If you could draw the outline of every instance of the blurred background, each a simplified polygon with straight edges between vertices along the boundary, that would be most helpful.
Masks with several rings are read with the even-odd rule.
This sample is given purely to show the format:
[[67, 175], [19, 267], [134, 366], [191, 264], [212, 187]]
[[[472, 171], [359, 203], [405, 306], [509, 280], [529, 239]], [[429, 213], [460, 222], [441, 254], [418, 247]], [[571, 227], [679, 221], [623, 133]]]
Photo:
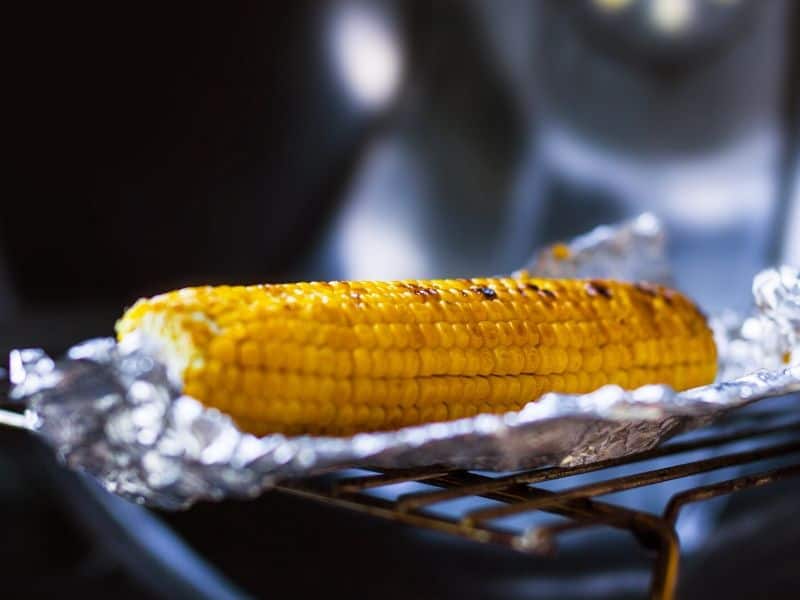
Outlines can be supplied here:
[[[12, 114], [23, 135], [14, 143], [21, 182], [6, 193], [0, 217], [0, 350], [40, 345], [53, 354], [86, 337], [111, 334], [114, 320], [138, 297], [187, 284], [282, 281], [295, 279], [475, 276], [508, 272], [522, 265], [536, 246], [649, 210], [661, 217], [668, 228], [677, 284], [709, 310], [749, 308], [751, 276], [761, 267], [778, 261], [800, 263], [800, 7], [789, 0], [502, 0], [378, 1], [337, 0], [326, 2], [65, 6], [26, 16], [31, 28], [18, 48], [23, 106]], [[0, 430], [0, 499], [5, 523], [0, 565], [34, 594], [49, 595], [66, 585], [90, 595], [112, 586], [133, 598], [170, 588], [173, 596], [264, 591], [247, 572], [272, 573], [273, 584], [294, 572], [274, 555], [295, 546], [301, 560], [318, 561], [274, 521], [301, 520], [309, 532], [325, 519], [309, 507], [230, 503], [163, 518], [106, 497], [86, 482], [56, 469], [48, 453], [23, 434]], [[208, 521], [219, 520], [246, 537], [251, 519], [260, 519], [275, 544], [254, 554], [252, 543], [236, 543]], [[414, 551], [397, 550], [411, 569]], [[357, 521], [355, 529], [376, 529]]]

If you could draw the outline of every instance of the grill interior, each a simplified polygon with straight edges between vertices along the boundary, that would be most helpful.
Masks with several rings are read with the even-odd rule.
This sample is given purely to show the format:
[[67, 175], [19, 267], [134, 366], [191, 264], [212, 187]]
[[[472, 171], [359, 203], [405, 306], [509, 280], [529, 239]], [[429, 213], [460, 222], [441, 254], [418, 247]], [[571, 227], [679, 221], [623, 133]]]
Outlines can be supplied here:
[[[279, 491], [379, 517], [484, 543], [505, 546], [519, 552], [545, 556], [554, 554], [567, 535], [604, 527], [629, 532], [639, 545], [652, 555], [650, 590], [652, 598], [672, 598], [675, 594], [681, 553], [677, 524], [684, 509], [690, 505], [800, 475], [800, 419], [796, 416], [797, 398], [789, 398], [770, 411], [758, 407], [733, 413], [713, 428], [682, 437], [645, 453], [586, 465], [549, 467], [503, 474], [469, 471], [453, 471], [435, 467], [406, 470], [375, 469], [342, 471], [281, 485]], [[662, 486], [660, 511], [631, 507], [626, 495], [638, 490], [657, 491]]]

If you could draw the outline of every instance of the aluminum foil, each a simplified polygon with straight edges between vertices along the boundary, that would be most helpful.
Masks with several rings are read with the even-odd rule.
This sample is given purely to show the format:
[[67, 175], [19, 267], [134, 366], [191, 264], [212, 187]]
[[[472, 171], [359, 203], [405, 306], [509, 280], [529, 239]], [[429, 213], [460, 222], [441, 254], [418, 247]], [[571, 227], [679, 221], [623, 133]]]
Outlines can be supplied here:
[[[24, 407], [24, 415], [0, 411], [0, 423], [34, 430], [52, 445], [65, 465], [91, 473], [110, 491], [137, 502], [168, 509], [184, 508], [199, 500], [215, 500], [230, 496], [255, 496], [282, 479], [306, 476], [337, 468], [361, 466], [406, 467], [438, 465], [454, 468], [508, 470], [551, 464], [575, 465], [643, 451], [678, 433], [710, 423], [725, 412], [763, 398], [800, 391], [800, 273], [788, 266], [759, 273], [754, 282], [756, 312], [744, 318], [727, 313], [712, 319], [719, 349], [722, 381], [678, 394], [666, 386], [646, 386], [631, 392], [612, 385], [584, 395], [548, 394], [519, 411], [405, 428], [397, 431], [359, 434], [348, 438], [270, 435], [260, 438], [239, 431], [229, 417], [181, 393], [180, 386], [159, 361], [152, 341], [134, 334], [118, 345], [112, 338], [93, 339], [75, 346], [58, 362], [37, 349], [14, 350], [10, 357], [11, 399]], [[664, 233], [655, 216], [644, 215], [628, 223], [602, 227], [572, 241], [539, 252], [526, 270], [545, 276], [669, 280], [669, 268], [664, 256]]]

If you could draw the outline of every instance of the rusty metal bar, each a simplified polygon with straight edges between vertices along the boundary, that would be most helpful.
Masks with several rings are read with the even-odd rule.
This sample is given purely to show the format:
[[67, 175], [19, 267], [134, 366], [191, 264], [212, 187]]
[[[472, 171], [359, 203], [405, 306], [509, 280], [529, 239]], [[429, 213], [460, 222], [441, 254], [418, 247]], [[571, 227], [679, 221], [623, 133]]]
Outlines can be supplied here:
[[627, 530], [635, 534], [640, 541], [648, 540], [647, 546], [655, 552], [655, 556], [650, 586], [650, 597], [656, 600], [668, 600], [673, 598], [678, 578], [680, 555], [679, 543], [674, 527], [663, 518], [644, 512], [631, 511], [637, 513], [627, 522], [615, 522], [615, 517], [589, 522], [569, 521], [529, 530], [523, 535], [512, 540], [512, 546], [520, 550], [526, 550], [530, 547], [539, 548], [539, 553], [547, 555], [555, 552], [554, 538], [559, 534], [579, 528], [603, 525]]
[[371, 488], [399, 483], [412, 482], [420, 482], [446, 475], [452, 471], [439, 468], [425, 467], [414, 469], [394, 469], [381, 472], [377, 474], [346, 478], [333, 483], [331, 487], [331, 493], [351, 493]]
[[[687, 490], [672, 497], [664, 510], [662, 520], [673, 527], [677, 521], [681, 509], [687, 504], [706, 500], [744, 490], [759, 487], [785, 479], [800, 476], [800, 464], [794, 464], [764, 472], [735, 478]], [[603, 517], [596, 522], [584, 521], [565, 521], [537, 527], [529, 529], [512, 541], [514, 546], [523, 548], [535, 545], [550, 554], [555, 552], [555, 538], [564, 533], [601, 525], [613, 526], [612, 517]]]
[[[558, 501], [598, 496], [676, 479], [687, 476], [761, 460], [800, 451], [800, 441], [696, 461], [611, 479], [558, 492]], [[511, 515], [532, 510], [541, 510], [553, 501], [550, 499], [541, 499], [513, 505], [481, 509], [467, 515], [463, 520], [464, 524], [473, 524], [487, 520]]]
[[[310, 489], [295, 485], [283, 485], [276, 487], [279, 491], [366, 513], [410, 525], [423, 527], [456, 535], [480, 542], [500, 543], [524, 551], [541, 553], [541, 549], [532, 545], [524, 549], [514, 544], [516, 534], [506, 531], [485, 526], [471, 526], [432, 515], [408, 513], [400, 513], [393, 509], [394, 504], [389, 500], [361, 494], [348, 494], [326, 495], [318, 490]], [[617, 527], [624, 529], [631, 529], [633, 520], [640, 516], [636, 511], [599, 502], [584, 499], [579, 501], [569, 502], [545, 510], [573, 518], [612, 523]], [[516, 490], [509, 490], [488, 497], [503, 502], [521, 502], [552, 495], [553, 492], [526, 487]], [[647, 530], [648, 534], [656, 534]]]
[[[793, 477], [800, 476], [800, 463], [774, 469], [761, 473], [743, 476], [708, 485], [690, 489], [673, 496], [668, 503], [662, 517], [665, 522], [674, 526], [678, 519], [680, 510], [687, 504], [711, 499], [720, 496], [764, 485]], [[555, 548], [555, 538], [564, 533], [601, 525], [613, 526], [612, 520], [614, 516], [607, 516], [596, 522], [584, 521], [565, 521], [528, 529], [512, 542], [515, 547], [519, 546], [523, 547], [535, 545], [552, 554]]]
[[678, 580], [680, 556], [679, 541], [673, 528], [659, 519], [654, 520], [663, 525], [661, 540], [661, 546], [656, 557], [650, 588], [650, 599], [655, 600], [669, 600], [674, 598]]
[[[554, 502], [544, 511], [551, 512], [572, 518], [592, 522], [600, 521], [624, 529], [630, 529], [630, 524], [642, 514], [638, 511], [592, 499], [585, 498], [571, 501], [559, 502], [558, 493], [531, 487], [526, 485], [517, 485], [483, 494], [482, 497], [505, 503], [522, 503], [543, 498], [551, 498]], [[465, 486], [490, 478], [469, 472], [454, 472], [441, 480], [431, 480], [431, 485], [446, 485]]]
[[690, 489], [673, 496], [669, 502], [664, 512], [664, 519], [674, 525], [677, 521], [681, 509], [687, 504], [710, 499], [738, 491], [761, 486], [777, 481], [800, 475], [800, 463], [775, 469], [762, 473], [744, 476], [717, 483]]
[[371, 496], [360, 495], [353, 497], [343, 495], [337, 496], [330, 496], [297, 486], [279, 486], [275, 488], [281, 492], [364, 513], [382, 518], [449, 534], [483, 543], [495, 543], [512, 547], [513, 534], [483, 526], [479, 527], [464, 526], [457, 522], [421, 514], [413, 514], [401, 515], [395, 511], [392, 502]]
[[[401, 522], [437, 530], [446, 530], [451, 533], [478, 541], [496, 541], [498, 536], [506, 538], [503, 543], [521, 550], [541, 553], [542, 548], [531, 546], [523, 548], [513, 544], [517, 535], [481, 525], [470, 525], [422, 513], [402, 513], [394, 509], [395, 503], [374, 496], [355, 493], [326, 494], [324, 489], [311, 489], [297, 483], [278, 485], [280, 491], [309, 498]], [[631, 531], [634, 523], [638, 522], [643, 534], [658, 536], [658, 531], [646, 531], [646, 521], [642, 521], [642, 513], [629, 509], [590, 499], [582, 499], [574, 501], [556, 502], [545, 511], [584, 521], [606, 523], [610, 526]], [[556, 497], [556, 493], [527, 486], [517, 486], [487, 494], [483, 497], [506, 503], [522, 503], [546, 497]], [[436, 485], [463, 485], [485, 479], [482, 475], [466, 472], [455, 472], [448, 474], [446, 481], [437, 480]], [[474, 532], [486, 530], [492, 539], [485, 539], [485, 534]]]

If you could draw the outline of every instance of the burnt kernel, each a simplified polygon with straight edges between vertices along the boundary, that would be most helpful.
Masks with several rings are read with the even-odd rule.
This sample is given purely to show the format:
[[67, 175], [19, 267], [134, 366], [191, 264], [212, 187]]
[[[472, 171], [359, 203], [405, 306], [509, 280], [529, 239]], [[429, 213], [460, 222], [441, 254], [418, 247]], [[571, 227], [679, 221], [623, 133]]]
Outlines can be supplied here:
[[475, 287], [471, 288], [475, 293], [479, 293], [483, 295], [483, 297], [487, 299], [492, 300], [497, 298], [497, 292], [492, 288], [483, 286], [485, 287]]
[[419, 295], [437, 297], [440, 295], [439, 290], [429, 287], [421, 287], [415, 292]]
[[536, 292], [540, 292], [542, 290], [541, 289], [538, 285], [531, 283], [529, 283], [525, 286], [529, 289]]
[[397, 285], [406, 290], [410, 291], [414, 294], [426, 300], [430, 297], [438, 298], [441, 295], [438, 289], [430, 287], [426, 287], [413, 283], [402, 283]]
[[543, 296], [549, 299], [555, 299], [557, 296], [555, 292], [551, 290], [547, 289], [540, 289], [538, 293]]
[[599, 281], [593, 280], [586, 283], [586, 290], [590, 296], [600, 296], [605, 298], [609, 300], [612, 296], [611, 292], [607, 285]]

